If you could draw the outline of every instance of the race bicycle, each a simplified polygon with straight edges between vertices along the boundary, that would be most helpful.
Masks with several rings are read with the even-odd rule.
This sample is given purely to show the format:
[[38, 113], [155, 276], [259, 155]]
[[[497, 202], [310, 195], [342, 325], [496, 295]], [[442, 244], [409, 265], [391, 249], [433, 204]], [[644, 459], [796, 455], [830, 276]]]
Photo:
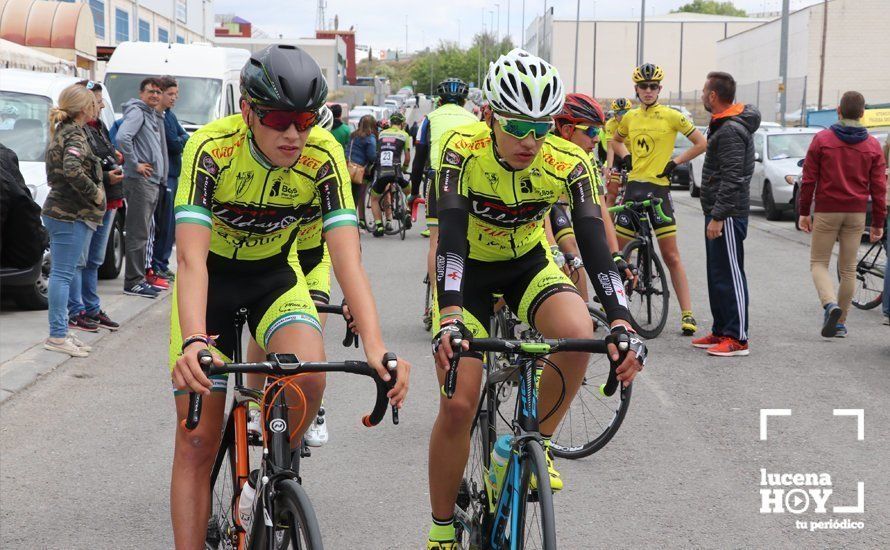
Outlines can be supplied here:
[[[294, 354], [268, 354], [266, 362], [242, 363], [241, 334], [249, 312], [243, 308], [236, 313], [234, 327], [237, 337], [232, 362], [219, 367], [213, 365], [210, 352], [203, 349], [198, 355], [206, 377], [234, 373], [232, 397], [223, 425], [222, 436], [211, 473], [211, 512], [205, 540], [205, 550], [222, 550], [272, 549], [277, 550], [317, 550], [323, 548], [321, 533], [311, 501], [301, 485], [299, 469], [302, 452], [290, 445], [296, 431], [289, 430], [290, 413], [302, 410], [302, 426], [308, 413], [305, 398], [294, 381], [303, 373], [344, 372], [371, 377], [376, 385], [376, 401], [372, 412], [361, 420], [366, 427], [377, 425], [384, 417], [388, 403], [387, 392], [393, 387], [396, 377], [396, 357], [388, 352], [383, 360], [392, 375], [390, 382], [384, 382], [369, 364], [359, 361], [331, 362], [302, 362]], [[258, 463], [251, 469], [252, 460], [247, 425], [250, 403], [259, 404], [263, 431], [261, 454], [254, 453], [253, 461]], [[190, 393], [185, 429], [193, 430], [199, 425], [202, 407], [202, 394]], [[262, 391], [244, 385], [243, 374], [261, 374], [269, 377]], [[241, 498], [248, 482], [256, 494], [248, 513], [242, 514]], [[318, 306], [318, 312], [342, 313], [341, 306]], [[398, 424], [398, 409], [392, 407], [393, 424]], [[288, 403], [286, 394], [297, 397], [298, 403]]]
[[[407, 230], [412, 226], [412, 213], [407, 203], [407, 198], [401, 188], [394, 183], [390, 183], [379, 197], [373, 197], [371, 184], [367, 187], [365, 204], [367, 205], [366, 220], [374, 220], [371, 211], [371, 201], [377, 200], [379, 205], [384, 224], [384, 235], [399, 235], [401, 240], [405, 239]], [[372, 221], [366, 225], [368, 231], [373, 233], [374, 225]]]
[[[471, 430], [470, 454], [459, 489], [455, 509], [456, 539], [460, 549], [555, 549], [557, 544], [553, 500], [543, 444], [539, 429], [536, 378], [539, 363], [552, 368], [557, 368], [546, 356], [561, 351], [570, 351], [606, 354], [606, 342], [601, 340], [545, 339], [510, 339], [488, 338], [469, 340], [469, 351], [485, 352], [487, 364], [482, 384], [482, 392]], [[512, 377], [518, 377], [518, 392], [512, 419], [501, 418], [510, 432], [503, 441], [509, 448], [509, 457], [499, 475], [492, 467], [492, 456], [498, 437], [499, 387]], [[454, 396], [457, 380], [458, 351], [452, 361], [442, 389], [446, 397]], [[619, 385], [615, 371], [616, 362], [610, 370], [604, 390], [606, 394], [612, 395]], [[456, 351], [460, 349], [460, 341], [452, 341]], [[499, 361], [499, 357], [508, 360], [506, 365]], [[556, 410], [558, 404], [544, 418]]]
[[623, 225], [631, 224], [635, 231], [636, 237], [626, 244], [622, 253], [628, 264], [636, 273], [636, 279], [624, 281], [631, 324], [639, 335], [647, 339], [655, 338], [662, 332], [668, 316], [670, 293], [668, 281], [664, 268], [656, 250], [650, 219], [656, 217], [666, 224], [671, 222], [671, 218], [664, 214], [661, 206], [663, 199], [650, 197], [640, 202], [629, 201], [609, 208], [609, 212], [615, 214], [617, 220], [621, 220]]

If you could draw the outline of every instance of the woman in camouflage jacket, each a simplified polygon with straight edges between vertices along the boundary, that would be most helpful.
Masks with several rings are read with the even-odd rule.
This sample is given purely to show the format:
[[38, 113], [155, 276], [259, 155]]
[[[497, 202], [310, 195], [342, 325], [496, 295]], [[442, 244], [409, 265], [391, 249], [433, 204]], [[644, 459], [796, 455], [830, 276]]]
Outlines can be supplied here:
[[105, 212], [105, 201], [100, 160], [92, 152], [83, 125], [96, 116], [96, 103], [92, 92], [81, 86], [72, 85], [61, 92], [57, 107], [50, 111], [50, 128], [52, 139], [46, 154], [46, 171], [50, 190], [42, 211], [43, 222], [50, 235], [50, 248], [52, 263], [48, 292], [49, 310], [49, 337], [44, 344], [44, 348], [78, 357], [87, 357], [90, 348], [68, 333], [69, 323], [67, 306], [70, 286], [78, 263], [85, 252], [92, 234], [101, 223]]

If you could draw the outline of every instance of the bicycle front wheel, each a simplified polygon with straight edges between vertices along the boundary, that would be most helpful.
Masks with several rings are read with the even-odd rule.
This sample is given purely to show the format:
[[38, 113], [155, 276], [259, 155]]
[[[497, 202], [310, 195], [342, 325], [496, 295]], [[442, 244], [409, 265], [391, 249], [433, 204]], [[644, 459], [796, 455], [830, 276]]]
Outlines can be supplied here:
[[236, 522], [237, 509], [235, 508], [238, 484], [236, 470], [236, 447], [234, 441], [234, 427], [230, 420], [224, 429], [219, 449], [216, 457], [211, 475], [211, 510], [205, 538], [205, 550], [233, 550], [238, 549], [241, 535], [239, 531], [240, 527]]
[[424, 276], [425, 298], [424, 313], [422, 317], [422, 321], [425, 331], [430, 332], [432, 325], [432, 287], [429, 278], [428, 274]]
[[[522, 472], [520, 477], [519, 510], [518, 517], [512, 518], [508, 537], [518, 537], [515, 547], [528, 550], [555, 550], [557, 546], [554, 508], [550, 480], [543, 447], [538, 441], [530, 441], [523, 446]], [[531, 479], [535, 475], [536, 489], [531, 488]]]
[[[272, 509], [269, 515], [272, 520], [272, 526], [254, 530], [257, 535], [250, 543], [250, 548], [261, 549], [268, 548], [270, 539], [273, 543], [272, 547], [278, 550], [321, 550], [323, 545], [317, 518], [310, 500], [304, 490], [294, 479], [283, 479], [276, 483], [273, 495]], [[262, 502], [258, 502], [254, 516], [255, 522], [262, 523], [264, 515]]]
[[[630, 406], [632, 386], [626, 388], [622, 387], [611, 396], [605, 396], [600, 389], [608, 377], [610, 366], [607, 355], [591, 353], [582, 385], [552, 437], [551, 450], [556, 457], [575, 459], [586, 457], [596, 452], [607, 444], [618, 431]], [[594, 339], [603, 339], [609, 332], [609, 322], [601, 310], [588, 306], [594, 328]]]
[[668, 280], [661, 262], [653, 246], [647, 246], [643, 241], [636, 239], [627, 244], [623, 252], [628, 264], [636, 268], [638, 274], [635, 286], [631, 281], [626, 281], [625, 286], [631, 325], [642, 338], [650, 339], [655, 338], [663, 331], [668, 315], [670, 294]]
[[[470, 452], [455, 504], [455, 533], [459, 550], [480, 550], [488, 547], [487, 539], [491, 523], [489, 504], [492, 498], [490, 488], [486, 481], [489, 472], [492, 443], [489, 436], [491, 414], [483, 407], [479, 412], [471, 432]], [[487, 398], [483, 394], [482, 403]]]
[[859, 309], [867, 310], [875, 308], [882, 303], [886, 263], [883, 256], [884, 250], [882, 243], [874, 243], [856, 265], [856, 278], [854, 294], [852, 300], [852, 304]]

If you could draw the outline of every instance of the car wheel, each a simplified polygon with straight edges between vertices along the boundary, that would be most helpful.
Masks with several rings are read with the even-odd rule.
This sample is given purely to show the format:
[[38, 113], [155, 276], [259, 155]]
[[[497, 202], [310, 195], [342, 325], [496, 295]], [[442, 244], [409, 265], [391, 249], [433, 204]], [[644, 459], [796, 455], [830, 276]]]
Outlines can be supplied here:
[[44, 254], [40, 275], [32, 286], [22, 288], [15, 291], [14, 300], [19, 307], [26, 310], [48, 310], [48, 281], [50, 273], [51, 260], [48, 252]]
[[774, 221], [778, 221], [782, 219], [782, 211], [777, 208], [772, 194], [770, 182], [765, 181], [762, 195], [763, 205], [767, 220]]
[[97, 272], [100, 279], [116, 279], [119, 275], [122, 268], [125, 254], [125, 250], [124, 246], [125, 240], [124, 227], [125, 217], [119, 209], [115, 214], [113, 225], [106, 247], [106, 253], [104, 262]]
[[690, 167], [689, 180], [689, 189], [691, 197], [696, 198], [700, 197], [701, 192], [700, 188], [696, 186], [694, 178], [694, 172]]

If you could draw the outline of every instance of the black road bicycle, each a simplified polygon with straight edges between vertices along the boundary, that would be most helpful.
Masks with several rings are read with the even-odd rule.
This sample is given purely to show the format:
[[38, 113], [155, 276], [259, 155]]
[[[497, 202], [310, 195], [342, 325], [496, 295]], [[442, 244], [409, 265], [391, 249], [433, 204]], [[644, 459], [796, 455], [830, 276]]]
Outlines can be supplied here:
[[671, 218], [665, 215], [661, 207], [663, 199], [650, 196], [645, 200], [637, 202], [629, 201], [609, 208], [610, 213], [616, 214], [616, 219], [626, 218], [634, 228], [636, 237], [625, 245], [622, 253], [628, 264], [637, 274], [636, 279], [624, 282], [631, 324], [639, 335], [647, 339], [656, 338], [663, 330], [667, 320], [670, 296], [669, 283], [664, 268], [656, 250], [656, 245], [649, 218], [656, 216], [664, 223], [671, 223]]
[[[885, 251], [887, 243], [887, 235], [880, 240], [871, 244], [864, 254], [860, 258], [856, 265], [856, 282], [852, 303], [857, 309], [868, 310], [873, 309], [882, 303], [886, 264]], [[840, 280], [840, 274], [838, 270], [838, 277]]]
[[[393, 387], [396, 377], [396, 356], [388, 353], [384, 360], [392, 375], [391, 382], [384, 382], [373, 367], [362, 361], [328, 362], [301, 362], [294, 354], [269, 354], [266, 361], [255, 363], [242, 363], [241, 335], [248, 313], [243, 307], [236, 315], [234, 327], [237, 336], [233, 362], [219, 367], [213, 366], [211, 352], [204, 350], [198, 355], [206, 376], [234, 374], [232, 397], [223, 426], [222, 436], [211, 474], [211, 511], [204, 548], [211, 550], [269, 549], [274, 550], [317, 550], [323, 548], [321, 533], [311, 501], [301, 485], [299, 462], [303, 454], [300, 449], [292, 450], [290, 441], [295, 434], [288, 429], [289, 411], [295, 407], [288, 405], [285, 390], [298, 374], [320, 372], [344, 372], [371, 377], [376, 385], [376, 401], [372, 412], [361, 420], [365, 426], [376, 426], [384, 417], [388, 403], [387, 392]], [[249, 434], [247, 430], [248, 408], [252, 402], [260, 405], [263, 430], [262, 451], [252, 472]], [[202, 395], [190, 392], [186, 429], [192, 430], [199, 425], [202, 407]], [[242, 518], [239, 512], [240, 497], [249, 477], [257, 492], [248, 518]], [[262, 391], [244, 385], [243, 374], [261, 374], [269, 377]], [[319, 312], [342, 313], [340, 306], [318, 306]], [[392, 407], [393, 424], [398, 424], [398, 410]]]
[[[507, 549], [555, 549], [557, 544], [553, 499], [544, 449], [539, 430], [536, 376], [539, 364], [556, 369], [546, 356], [561, 351], [572, 351], [606, 354], [606, 343], [601, 340], [543, 339], [509, 339], [489, 338], [470, 340], [470, 350], [485, 353], [487, 365], [481, 387], [481, 395], [472, 427], [470, 454], [459, 489], [455, 509], [455, 522], [458, 545], [462, 549], [496, 550]], [[492, 467], [492, 452], [498, 439], [498, 417], [502, 420], [508, 434], [509, 456], [500, 475]], [[500, 388], [512, 378], [518, 378], [518, 391], [512, 419], [503, 418], [499, 412]], [[456, 385], [459, 353], [456, 352], [442, 390], [446, 397], [453, 396]], [[615, 371], [616, 363], [610, 370], [604, 392], [611, 395], [619, 385]], [[495, 330], [496, 319], [492, 317], [491, 330]], [[558, 404], [544, 418], [556, 410]]]
[[[397, 184], [392, 183], [387, 185], [386, 189], [380, 196], [375, 198], [372, 193], [372, 185], [368, 186], [365, 199], [366, 209], [365, 217], [368, 221], [366, 225], [368, 231], [373, 233], [375, 224], [371, 210], [371, 201], [377, 200], [380, 207], [382, 218], [384, 222], [384, 235], [399, 235], [401, 240], [405, 239], [407, 230], [411, 227], [412, 214], [407, 202], [407, 198], [402, 190]], [[386, 217], [391, 214], [391, 218]]]

